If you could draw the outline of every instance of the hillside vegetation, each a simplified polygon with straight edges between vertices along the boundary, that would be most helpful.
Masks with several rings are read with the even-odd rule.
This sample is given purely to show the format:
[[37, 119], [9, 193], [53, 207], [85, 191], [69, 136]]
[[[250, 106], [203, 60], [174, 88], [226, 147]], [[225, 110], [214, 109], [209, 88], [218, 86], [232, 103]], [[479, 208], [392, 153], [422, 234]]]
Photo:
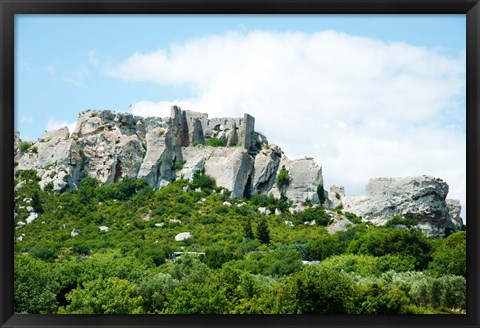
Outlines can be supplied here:
[[[311, 207], [300, 213], [290, 213], [288, 199], [254, 195], [249, 199], [231, 198], [228, 191], [215, 185], [215, 181], [201, 171], [196, 173], [192, 181], [178, 180], [155, 192], [144, 180], [126, 180], [102, 186], [93, 178], [84, 178], [77, 191], [57, 193], [50, 188], [39, 189], [39, 178], [34, 170], [18, 170], [16, 183], [15, 222], [15, 313], [65, 313], [266, 314], [274, 313], [307, 314], [369, 314], [466, 313], [466, 231], [456, 232], [444, 239], [428, 238], [410, 225], [407, 219], [395, 217], [384, 228], [368, 225], [350, 213], [326, 211], [320, 207]], [[329, 234], [326, 228], [339, 218], [352, 222], [346, 229]], [[178, 241], [174, 238], [181, 232], [189, 232], [191, 237]], [[28, 224], [18, 225], [31, 217], [32, 211], [40, 215]], [[175, 256], [175, 252], [197, 253]]]

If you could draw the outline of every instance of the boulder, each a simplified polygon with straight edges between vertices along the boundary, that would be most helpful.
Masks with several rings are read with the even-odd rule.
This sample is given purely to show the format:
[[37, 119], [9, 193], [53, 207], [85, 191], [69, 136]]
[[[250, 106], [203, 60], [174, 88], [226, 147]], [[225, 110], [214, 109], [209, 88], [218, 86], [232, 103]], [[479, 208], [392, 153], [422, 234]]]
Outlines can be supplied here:
[[252, 184], [252, 194], [261, 194], [266, 193], [274, 187], [276, 180], [276, 174], [279, 167], [280, 161], [282, 156], [282, 152], [280, 148], [276, 146], [272, 146], [261, 150], [255, 157], [254, 168], [254, 172]]
[[[306, 157], [302, 159], [290, 160], [285, 156], [283, 156], [279, 165], [280, 169], [283, 165], [288, 170], [291, 180], [285, 192], [285, 196], [290, 200], [293, 201], [293, 208], [303, 209], [303, 205], [306, 200], [310, 200], [314, 204], [319, 204], [319, 199], [317, 193], [317, 187], [323, 184], [322, 167], [315, 162], [313, 158]], [[281, 192], [275, 183], [270, 192], [277, 198], [281, 196]]]
[[332, 205], [333, 208], [337, 207], [341, 205], [342, 205], [345, 194], [344, 186], [337, 186], [333, 185], [330, 187], [329, 200], [331, 201]]
[[146, 133], [146, 138], [142, 145], [144, 145], [146, 149], [146, 154], [142, 161], [138, 174], [138, 178], [142, 178], [147, 180], [151, 187], [158, 188], [166, 182], [172, 181], [174, 179], [173, 162], [175, 158], [174, 135], [172, 130], [159, 127], [151, 130]]
[[446, 199], [446, 204], [448, 209], [449, 215], [446, 221], [445, 228], [452, 231], [458, 231], [462, 229], [463, 225], [463, 221], [461, 217], [460, 218], [461, 210], [461, 205], [459, 200], [451, 199]]
[[[417, 219], [419, 228], [427, 235], [432, 236], [444, 236], [445, 228], [449, 225], [455, 228], [446, 199], [449, 189], [448, 185], [441, 179], [425, 175], [420, 176], [415, 176], [396, 178], [376, 178], [370, 179], [366, 187], [366, 196], [347, 196], [342, 199], [343, 207], [344, 211], [352, 212], [366, 221], [371, 222], [376, 225], [384, 225], [392, 216], [397, 215]], [[452, 205], [452, 212], [455, 207]]]
[[183, 240], [191, 238], [193, 236], [189, 233], [191, 232], [184, 232], [177, 234], [175, 237], [175, 241], [183, 241]]

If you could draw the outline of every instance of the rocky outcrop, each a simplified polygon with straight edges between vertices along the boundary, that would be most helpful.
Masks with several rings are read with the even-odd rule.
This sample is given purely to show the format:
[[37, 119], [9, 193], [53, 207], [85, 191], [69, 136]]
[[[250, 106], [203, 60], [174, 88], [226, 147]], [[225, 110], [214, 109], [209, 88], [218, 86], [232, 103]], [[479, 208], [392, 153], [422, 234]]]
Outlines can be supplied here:
[[255, 156], [254, 173], [252, 183], [252, 188], [255, 193], [261, 194], [267, 192], [273, 188], [276, 180], [276, 174], [279, 168], [280, 161], [282, 156], [282, 152], [280, 148], [276, 146], [272, 146], [263, 149]]
[[[319, 185], [323, 185], [322, 167], [316, 163], [313, 158], [307, 157], [302, 159], [290, 160], [284, 155], [279, 163], [279, 167], [285, 166], [291, 178], [289, 185], [285, 189], [285, 196], [290, 200], [294, 202], [294, 208], [302, 209], [304, 203], [308, 200], [313, 204], [319, 204], [319, 198], [317, 194], [317, 189]], [[281, 197], [281, 192], [275, 183], [270, 192], [276, 197]]]
[[[459, 216], [460, 210], [460, 205], [458, 201], [445, 200], [450, 187], [439, 178], [423, 175], [422, 176], [395, 178], [378, 178], [370, 179], [366, 187], [366, 195], [341, 197], [343, 210], [353, 213], [365, 220], [377, 225], [384, 225], [392, 216], [397, 215], [418, 220], [417, 227], [422, 230], [425, 234], [434, 236], [443, 235], [447, 227], [454, 231], [459, 229], [463, 223]], [[336, 197], [330, 195], [331, 201], [335, 201]]]
[[343, 186], [338, 186], [332, 185], [330, 188], [330, 199], [333, 208], [340, 206], [342, 206], [343, 202], [343, 200], [345, 197], [345, 191]]
[[[74, 189], [77, 185], [80, 174], [82, 163], [81, 149], [75, 141], [69, 138], [69, 133], [66, 127], [61, 129], [44, 133], [42, 137], [38, 142], [30, 144], [28, 149], [24, 150], [16, 148], [16, 169], [35, 169], [41, 178], [40, 185], [43, 188], [49, 186], [56, 190]], [[22, 144], [21, 139], [16, 140], [16, 146]]]
[[[315, 202], [316, 188], [323, 180], [320, 166], [311, 159], [288, 160], [277, 146], [269, 145], [265, 136], [254, 131], [255, 118], [247, 114], [240, 118], [208, 118], [207, 114], [181, 110], [178, 106], [172, 106], [170, 118], [138, 117], [125, 113], [97, 110], [88, 110], [80, 113], [77, 122], [77, 126], [70, 137], [67, 128], [48, 132], [26, 152], [20, 150], [20, 137], [16, 135], [15, 147], [18, 164], [17, 169], [35, 168], [42, 178], [41, 186], [52, 183], [55, 190], [75, 189], [79, 184], [81, 178], [87, 175], [97, 179], [103, 183], [111, 183], [127, 178], [141, 178], [147, 180], [151, 186], [157, 189], [166, 185], [178, 178], [192, 179], [195, 171], [205, 169], [205, 173], [215, 179], [217, 184], [229, 190], [234, 197], [247, 197], [253, 194], [277, 194], [275, 183], [281, 160], [291, 172], [292, 181], [285, 194], [298, 206], [308, 198]], [[226, 147], [210, 147], [204, 145], [207, 140], [213, 137], [225, 140]]]
[[195, 171], [205, 168], [205, 173], [213, 178], [217, 185], [221, 186], [231, 191], [233, 197], [247, 197], [251, 192], [252, 188], [251, 184], [254, 166], [254, 161], [252, 156], [244, 149], [240, 147], [205, 147], [199, 146], [195, 147], [186, 147], [182, 149], [183, 157], [186, 161], [182, 169], [178, 175], [191, 180]]
[[[79, 114], [76, 127], [71, 136], [67, 128], [47, 132], [35, 143], [23, 143], [17, 133], [14, 137], [16, 170], [25, 169], [35, 169], [41, 178], [40, 187], [61, 191], [77, 188], [83, 177], [90, 176], [105, 184], [128, 178], [143, 178], [154, 188], [158, 189], [179, 178], [192, 179], [195, 172], [202, 170], [214, 179], [218, 185], [230, 191], [232, 197], [248, 197], [254, 194], [271, 194], [276, 197], [286, 196], [293, 204], [289, 211], [301, 210], [310, 203], [314, 205], [321, 203], [318, 193], [323, 190], [322, 167], [311, 158], [290, 160], [276, 145], [269, 145], [266, 137], [254, 130], [255, 119], [247, 114], [239, 118], [209, 118], [207, 114], [182, 110], [174, 105], [171, 110], [171, 117], [138, 117], [131, 114], [100, 110], [87, 110]], [[441, 235], [446, 231], [457, 231], [463, 227], [460, 202], [455, 200], [446, 200], [449, 189], [447, 184], [441, 180], [430, 176], [399, 178], [374, 178], [367, 183], [365, 196], [346, 196], [342, 186], [332, 186], [329, 194], [324, 190], [321, 205], [326, 208], [343, 206], [343, 210], [361, 216], [363, 220], [379, 225], [385, 224], [394, 214], [417, 219], [419, 228], [429, 235]], [[277, 184], [277, 176], [284, 166], [288, 173], [290, 182], [279, 191]], [[224, 140], [226, 146], [220, 147], [206, 146], [207, 141], [214, 137]], [[339, 228], [345, 228], [345, 224], [339, 222]]]
[[458, 231], [462, 229], [463, 225], [463, 221], [461, 217], [460, 218], [461, 210], [461, 205], [459, 200], [453, 199], [446, 199], [447, 209], [448, 207], [449, 215], [446, 221], [445, 228], [450, 231]]

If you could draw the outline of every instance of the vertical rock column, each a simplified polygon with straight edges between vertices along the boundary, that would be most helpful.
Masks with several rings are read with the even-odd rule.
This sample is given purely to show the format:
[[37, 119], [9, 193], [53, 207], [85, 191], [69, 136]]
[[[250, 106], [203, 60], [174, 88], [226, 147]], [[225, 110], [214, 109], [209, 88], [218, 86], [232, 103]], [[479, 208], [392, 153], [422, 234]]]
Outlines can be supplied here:
[[248, 114], [244, 114], [244, 123], [243, 121], [244, 127], [244, 133], [243, 142], [244, 148], [248, 150], [251, 148], [252, 144], [252, 135], [254, 131], [255, 125], [255, 118], [252, 116]]

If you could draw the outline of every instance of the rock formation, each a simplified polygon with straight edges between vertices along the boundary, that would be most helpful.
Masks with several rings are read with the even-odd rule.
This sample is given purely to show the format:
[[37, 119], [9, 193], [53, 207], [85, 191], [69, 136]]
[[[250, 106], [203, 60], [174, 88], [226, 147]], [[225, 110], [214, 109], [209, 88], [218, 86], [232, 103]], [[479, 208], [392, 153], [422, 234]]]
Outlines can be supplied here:
[[[174, 105], [171, 110], [171, 117], [162, 118], [154, 117], [143, 118], [126, 113], [118, 113], [102, 110], [88, 110], [80, 113], [77, 121], [77, 125], [71, 136], [66, 128], [48, 132], [38, 141], [32, 144], [28, 150], [20, 150], [20, 136], [16, 133], [15, 144], [15, 159], [17, 163], [16, 169], [36, 169], [42, 178], [41, 183], [42, 188], [50, 184], [54, 190], [69, 190], [77, 188], [83, 177], [90, 176], [104, 183], [116, 182], [126, 178], [145, 178], [151, 186], [158, 189], [181, 177], [191, 180], [194, 172], [204, 168], [206, 174], [214, 178], [217, 184], [229, 190], [234, 197], [245, 197], [255, 194], [278, 194], [275, 183], [279, 166], [282, 162], [291, 172], [292, 181], [286, 192], [287, 197], [293, 201], [295, 206], [300, 206], [307, 198], [315, 201], [317, 186], [323, 183], [321, 167], [310, 158], [295, 160], [288, 160], [278, 146], [269, 145], [266, 137], [254, 130], [255, 119], [246, 113], [242, 118], [208, 118], [207, 114], [182, 110]], [[208, 139], [213, 137], [225, 140], [225, 147], [210, 147], [204, 145]]]
[[[102, 183], [111, 183], [127, 178], [143, 178], [154, 188], [158, 189], [179, 178], [192, 179], [195, 172], [204, 169], [206, 174], [214, 178], [218, 185], [228, 189], [233, 197], [248, 197], [255, 194], [272, 194], [278, 198], [283, 193], [293, 204], [290, 211], [301, 210], [308, 202], [315, 206], [321, 202], [317, 192], [323, 190], [322, 167], [311, 158], [290, 160], [278, 146], [268, 144], [267, 138], [255, 130], [255, 119], [247, 114], [240, 118], [209, 118], [207, 114], [182, 110], [174, 105], [170, 117], [138, 117], [128, 113], [119, 113], [103, 110], [86, 110], [79, 114], [76, 128], [70, 135], [67, 128], [46, 132], [36, 143], [23, 143], [18, 133], [15, 134], [15, 155], [16, 169], [36, 169], [41, 179], [39, 186], [52, 188], [59, 191], [76, 189], [83, 177], [90, 176], [97, 179]], [[463, 224], [460, 214], [460, 201], [447, 199], [448, 185], [441, 180], [428, 176], [398, 178], [374, 178], [367, 183], [365, 196], [346, 196], [342, 186], [331, 186], [330, 193], [324, 192], [323, 208], [343, 206], [343, 210], [361, 216], [363, 220], [382, 226], [393, 214], [417, 219], [419, 228], [429, 235], [441, 235], [446, 231], [458, 231]], [[285, 189], [280, 191], [276, 183], [278, 174], [283, 165], [288, 172], [290, 181]], [[223, 140], [225, 146], [213, 147], [204, 145], [212, 138]]]
[[396, 178], [376, 178], [370, 179], [366, 187], [366, 196], [344, 196], [343, 187], [337, 187], [330, 189], [334, 192], [329, 195], [333, 204], [342, 205], [344, 211], [351, 212], [365, 220], [377, 225], [383, 225], [394, 215], [415, 219], [419, 222], [416, 226], [428, 235], [443, 235], [446, 230], [455, 231], [460, 230], [463, 224], [460, 214], [461, 207], [459, 201], [446, 199], [449, 189], [448, 184], [438, 178], [424, 175], [420, 176]]

